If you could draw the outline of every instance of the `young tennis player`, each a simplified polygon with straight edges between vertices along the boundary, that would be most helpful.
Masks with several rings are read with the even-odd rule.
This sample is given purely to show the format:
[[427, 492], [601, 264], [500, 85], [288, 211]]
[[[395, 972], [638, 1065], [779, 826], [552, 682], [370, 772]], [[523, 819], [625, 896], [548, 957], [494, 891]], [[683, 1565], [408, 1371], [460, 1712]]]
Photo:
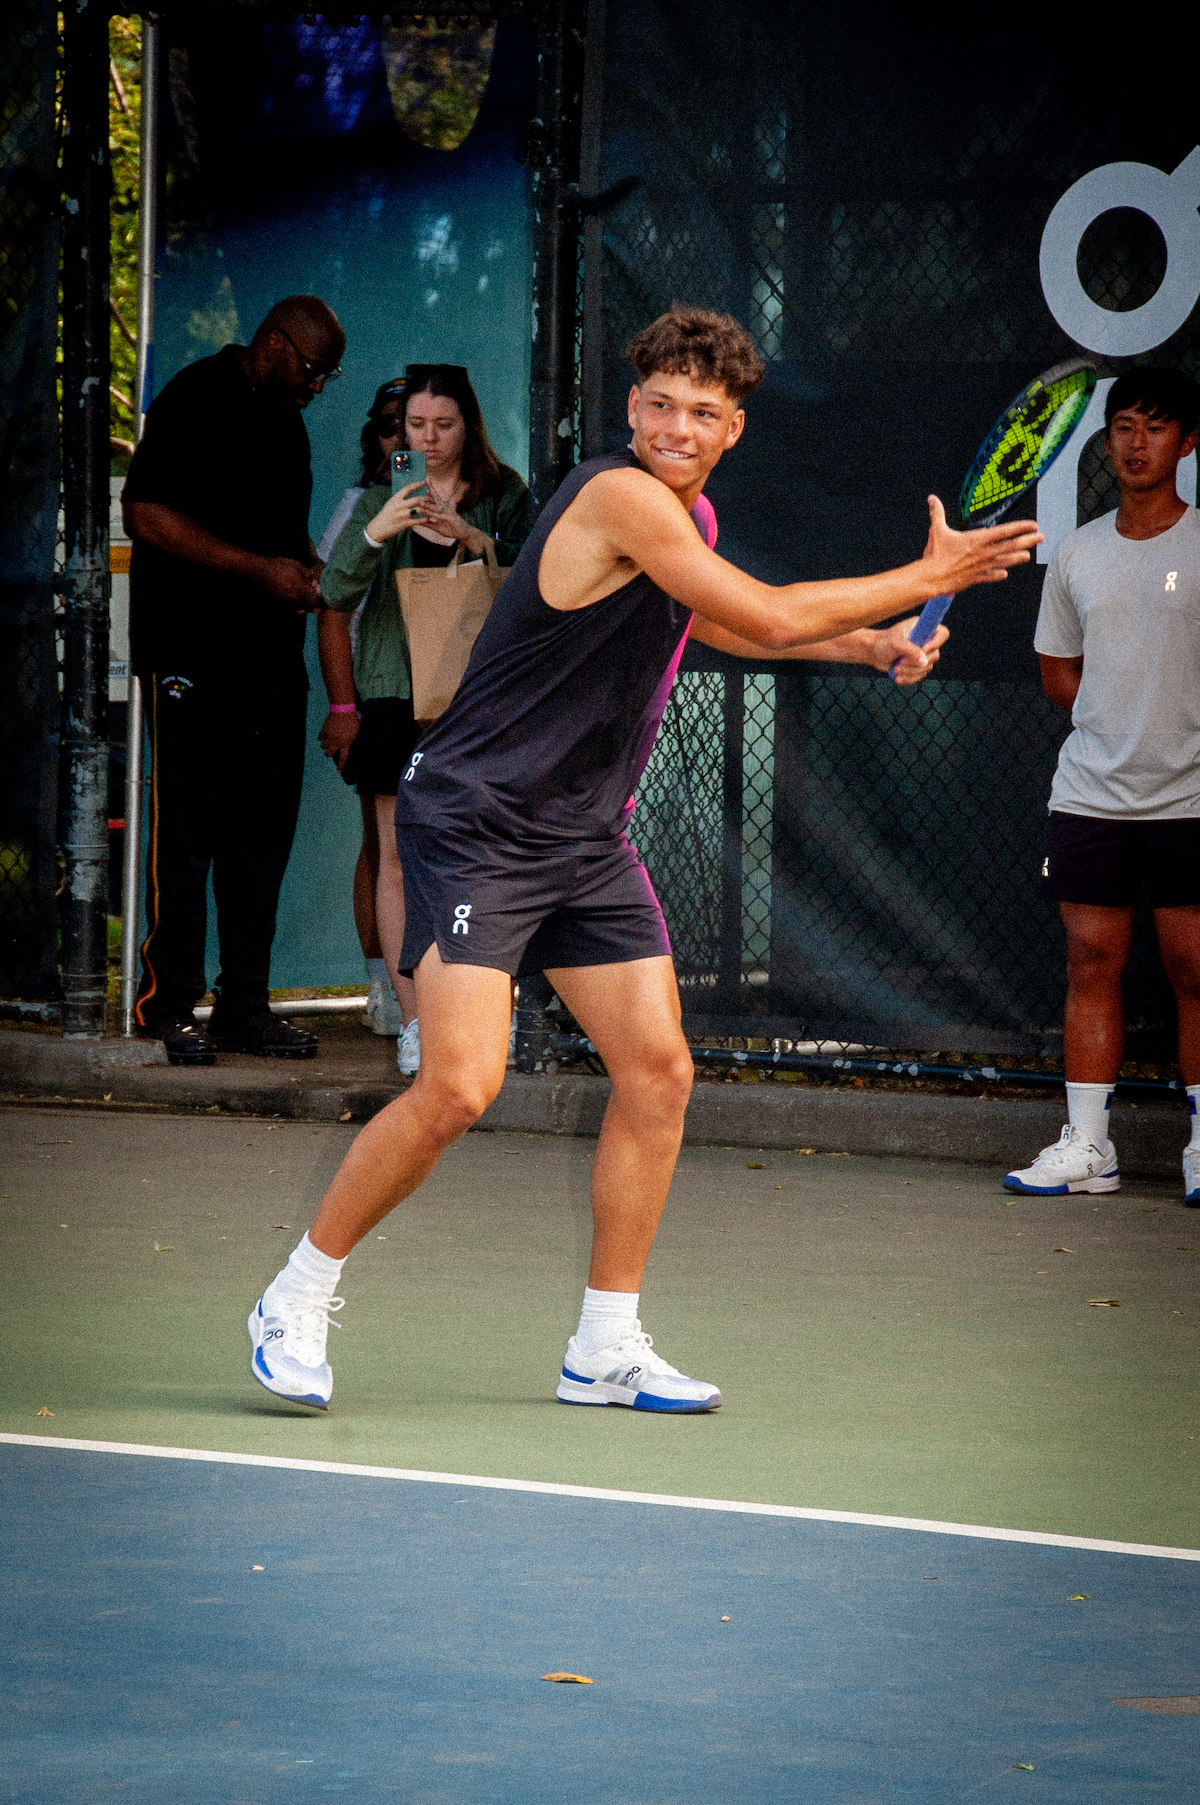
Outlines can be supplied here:
[[1042, 865], [1041, 894], [1058, 902], [1066, 932], [1068, 981], [1064, 1033], [1068, 1119], [1059, 1141], [1003, 1180], [1008, 1189], [1036, 1195], [1115, 1191], [1119, 1186], [1118, 1158], [1108, 1131], [1112, 1089], [1123, 1058], [1125, 1024], [1122, 981], [1131, 946], [1135, 906], [1144, 897], [1154, 912], [1160, 954], [1177, 999], [1180, 1062], [1192, 1113], [1192, 1141], [1183, 1154], [1185, 1202], [1200, 1206], [1200, 704], [1200, 512], [1178, 497], [1178, 462], [1195, 448], [1200, 388], [1179, 372], [1147, 365], [1123, 373], [1106, 396], [1106, 442], [1120, 486], [1120, 507], [1070, 534], [1057, 546], [1048, 569], [1034, 642], [1046, 695], [1071, 713], [1074, 729], [1062, 747], [1051, 791], [1047, 855]]
[[770, 587], [737, 570], [708, 548], [690, 516], [710, 472], [743, 432], [742, 400], [764, 373], [746, 332], [729, 317], [678, 309], [658, 319], [630, 347], [639, 380], [629, 396], [630, 448], [578, 466], [545, 508], [492, 608], [455, 701], [423, 738], [400, 783], [396, 815], [408, 910], [402, 965], [416, 974], [423, 1057], [417, 1081], [356, 1137], [307, 1234], [251, 1313], [252, 1373], [270, 1391], [298, 1403], [326, 1409], [333, 1389], [325, 1342], [341, 1269], [353, 1246], [429, 1175], [443, 1150], [471, 1126], [499, 1092], [505, 1074], [512, 977], [542, 969], [602, 1056], [613, 1084], [592, 1171], [594, 1239], [588, 1287], [557, 1387], [561, 1401], [671, 1412], [711, 1411], [721, 1403], [716, 1385], [680, 1374], [654, 1351], [637, 1318], [641, 1279], [678, 1153], [692, 1076], [665, 926], [645, 870], [624, 832], [688, 634], [731, 654], [858, 661], [911, 684], [931, 670], [944, 629], [924, 652], [907, 639], [912, 620], [874, 632], [869, 627], [937, 594], [1003, 578], [1039, 539], [1030, 521], [960, 534], [950, 530], [934, 497], [925, 556], [904, 568], [865, 578]]

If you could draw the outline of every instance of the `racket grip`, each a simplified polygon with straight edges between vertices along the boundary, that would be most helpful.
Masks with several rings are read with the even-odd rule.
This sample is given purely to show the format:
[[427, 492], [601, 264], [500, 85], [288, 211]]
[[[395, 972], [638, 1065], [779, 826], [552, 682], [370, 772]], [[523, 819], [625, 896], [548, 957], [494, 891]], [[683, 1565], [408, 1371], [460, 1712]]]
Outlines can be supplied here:
[[[929, 643], [955, 598], [952, 593], [931, 598], [925, 605], [909, 636], [909, 641], [922, 647]], [[889, 674], [895, 682], [898, 660], [891, 667]]]

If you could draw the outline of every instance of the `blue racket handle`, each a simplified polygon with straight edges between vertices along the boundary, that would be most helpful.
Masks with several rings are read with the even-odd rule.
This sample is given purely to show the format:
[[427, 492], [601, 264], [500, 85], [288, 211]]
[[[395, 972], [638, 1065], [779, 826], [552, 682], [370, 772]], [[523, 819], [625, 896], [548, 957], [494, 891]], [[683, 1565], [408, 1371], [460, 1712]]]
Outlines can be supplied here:
[[[929, 643], [948, 610], [954, 599], [953, 593], [931, 598], [925, 605], [909, 636], [909, 641], [922, 647]], [[895, 682], [899, 659], [892, 665], [889, 674]]]

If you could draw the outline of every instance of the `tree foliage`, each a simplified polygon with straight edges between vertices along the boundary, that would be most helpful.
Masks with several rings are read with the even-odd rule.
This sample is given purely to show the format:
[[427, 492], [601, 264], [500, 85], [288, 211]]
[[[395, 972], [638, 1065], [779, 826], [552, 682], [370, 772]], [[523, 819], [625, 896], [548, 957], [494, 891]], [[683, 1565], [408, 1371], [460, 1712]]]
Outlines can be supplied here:
[[133, 448], [135, 417], [138, 233], [138, 202], [141, 95], [140, 67], [142, 26], [140, 18], [115, 15], [110, 20], [109, 134], [112, 177], [112, 196], [110, 214], [110, 340], [112, 365], [110, 407], [110, 442], [114, 475], [125, 472]]

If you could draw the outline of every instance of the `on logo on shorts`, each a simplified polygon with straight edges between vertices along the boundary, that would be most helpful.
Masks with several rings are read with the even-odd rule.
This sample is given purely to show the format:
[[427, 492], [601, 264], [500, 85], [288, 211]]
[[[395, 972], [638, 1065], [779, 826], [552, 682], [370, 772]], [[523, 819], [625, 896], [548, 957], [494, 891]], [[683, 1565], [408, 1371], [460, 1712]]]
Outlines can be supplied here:
[[410, 765], [403, 775], [403, 780], [407, 782], [412, 782], [417, 766], [424, 756], [422, 752], [413, 752]]
[[456, 935], [460, 933], [466, 937], [469, 932], [469, 924], [468, 919], [471, 913], [472, 905], [464, 903], [455, 906], [452, 933]]
[[1166, 578], [1164, 586], [1164, 593], [1175, 592], [1177, 588], [1178, 571], [1171, 571], [1166, 574]]

